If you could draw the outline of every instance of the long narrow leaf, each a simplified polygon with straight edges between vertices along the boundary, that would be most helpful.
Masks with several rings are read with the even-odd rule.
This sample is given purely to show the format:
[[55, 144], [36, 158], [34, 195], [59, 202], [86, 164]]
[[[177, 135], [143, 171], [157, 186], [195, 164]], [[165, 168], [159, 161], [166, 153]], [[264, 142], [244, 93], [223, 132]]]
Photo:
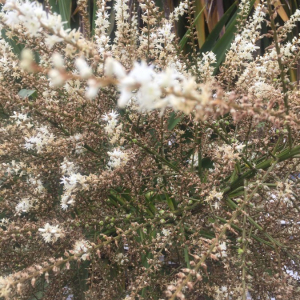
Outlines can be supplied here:
[[215, 42], [218, 38], [221, 32], [223, 27], [225, 26], [229, 19], [232, 13], [236, 7], [236, 5], [235, 3], [230, 6], [230, 7], [224, 14], [218, 23], [211, 32], [208, 36], [205, 42], [201, 48], [201, 52], [203, 53], [204, 52], [211, 51], [211, 50], [213, 47]]
[[97, 10], [98, 9], [96, 0], [93, 0], [93, 5], [92, 10], [91, 14], [92, 12], [92, 22], [91, 26], [92, 32], [92, 36], [94, 35], [95, 29], [95, 22], [96, 18]]
[[65, 29], [70, 28], [71, 8], [72, 10], [72, 0], [59, 0], [58, 3], [59, 7], [59, 11], [63, 21], [67, 22], [68, 23], [64, 24]]
[[[199, 1], [195, 1], [195, 16], [198, 16], [199, 13], [201, 13], [198, 19], [196, 20], [195, 21], [195, 25], [197, 32], [197, 36], [199, 48], [204, 44], [206, 36], [205, 33], [205, 15], [208, 15], [207, 11], [206, 6], [203, 0], [197, 0]], [[202, 15], [202, 10], [205, 13], [203, 14]]]
[[53, 13], [54, 13], [54, 12], [59, 14], [60, 11], [59, 10], [58, 0], [49, 0], [49, 4]]
[[[179, 47], [181, 51], [185, 45], [186, 44], [191, 31], [191, 29], [188, 29], [184, 36], [182, 38], [179, 43]], [[195, 26], [195, 25], [197, 21], [204, 11], [205, 7], [203, 7], [201, 11], [198, 14], [194, 20], [193, 24], [192, 22], [192, 27]]]

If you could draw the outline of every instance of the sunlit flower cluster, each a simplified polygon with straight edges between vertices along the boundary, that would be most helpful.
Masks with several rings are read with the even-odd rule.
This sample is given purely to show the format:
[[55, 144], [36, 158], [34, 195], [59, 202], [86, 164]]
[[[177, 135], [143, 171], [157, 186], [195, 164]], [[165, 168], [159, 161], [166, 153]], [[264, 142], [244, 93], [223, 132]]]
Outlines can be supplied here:
[[44, 227], [38, 229], [41, 234], [43, 238], [46, 243], [54, 243], [60, 238], [64, 237], [64, 233], [62, 229], [58, 227], [60, 226], [59, 225], [53, 226], [48, 223], [46, 223]]
[[[267, 299], [274, 294], [279, 299], [296, 299], [300, 298], [299, 283], [287, 270], [299, 270], [299, 157], [300, 153], [299, 130], [299, 84], [296, 71], [300, 55], [300, 36], [291, 36], [300, 18], [297, 8], [285, 23], [277, 20], [282, 8], [278, 1], [239, 1], [238, 11], [233, 3], [230, 11], [212, 32], [211, 24], [222, 15], [213, 2], [179, 1], [178, 6], [165, 2], [160, 8], [157, 1], [102, 0], [92, 1], [52, 1], [6, 0], [1, 12], [0, 64], [0, 297], [7, 299], [32, 299], [34, 295], [48, 299], [65, 299], [69, 294], [88, 299], [195, 299], [199, 297], [221, 299], [245, 299], [249, 294], [254, 299]], [[201, 21], [205, 26], [205, 35], [214, 34], [202, 42]], [[64, 5], [72, 2], [71, 13], [69, 17]], [[179, 26], [188, 29], [183, 39]], [[51, 2], [54, 10], [61, 10], [62, 15], [51, 12]], [[79, 19], [79, 28], [72, 29]]]

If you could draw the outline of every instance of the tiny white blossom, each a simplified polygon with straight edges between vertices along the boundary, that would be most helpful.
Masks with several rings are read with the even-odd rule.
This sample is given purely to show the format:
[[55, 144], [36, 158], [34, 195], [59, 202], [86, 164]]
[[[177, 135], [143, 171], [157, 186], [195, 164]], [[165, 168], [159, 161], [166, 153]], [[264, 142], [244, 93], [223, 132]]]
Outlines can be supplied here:
[[171, 231], [167, 229], [163, 228], [162, 230], [162, 234], [167, 237], [168, 236], [171, 234]]
[[89, 78], [92, 74], [92, 70], [87, 63], [83, 58], [77, 58], [75, 61], [75, 65], [76, 67], [79, 71], [81, 77], [85, 79]]
[[50, 81], [51, 85], [53, 85], [55, 87], [59, 87], [63, 85], [65, 81], [64, 77], [62, 76], [61, 72], [56, 69], [51, 69], [48, 73], [48, 74]]
[[38, 230], [40, 231], [43, 238], [46, 243], [54, 243], [60, 238], [64, 237], [65, 234], [61, 228], [59, 228], [59, 225], [53, 226], [52, 226], [48, 223], [46, 223], [44, 227], [45, 228], [39, 228]]
[[54, 67], [58, 69], [62, 69], [64, 66], [64, 60], [62, 56], [60, 55], [62, 54], [60, 54], [56, 52], [56, 54], [55, 52], [52, 56], [52, 60]]
[[21, 55], [20, 67], [25, 70], [29, 72], [33, 71], [32, 66], [34, 62], [34, 57], [33, 53], [31, 49], [26, 48], [22, 50]]
[[45, 37], [45, 42], [46, 46], [50, 49], [52, 49], [55, 44], [63, 41], [63, 39], [62, 38], [55, 35], [49, 35], [46, 39]]
[[89, 99], [94, 99], [98, 94], [100, 86], [98, 82], [97, 84], [97, 81], [93, 79], [89, 79], [87, 83], [88, 85], [88, 87], [86, 91], [85, 96]]
[[87, 259], [89, 254], [88, 252], [91, 247], [90, 243], [88, 241], [81, 239], [83, 240], [76, 241], [73, 250], [75, 255], [80, 255], [82, 260], [86, 260]]
[[32, 207], [33, 206], [32, 202], [33, 201], [28, 198], [25, 198], [23, 199], [19, 202], [15, 208], [15, 209], [17, 213], [18, 214], [25, 213], [29, 212], [29, 211]]
[[129, 158], [127, 153], [120, 150], [121, 149], [116, 148], [112, 151], [114, 152], [108, 152], [108, 154], [110, 157], [110, 159], [108, 163], [108, 168], [111, 169], [115, 169], [124, 166], [128, 162]]
[[108, 57], [105, 61], [105, 65], [104, 69], [106, 77], [107, 76], [115, 76], [120, 79], [120, 78], [124, 78], [126, 76], [126, 72], [124, 67], [117, 61], [114, 59], [110, 57]]

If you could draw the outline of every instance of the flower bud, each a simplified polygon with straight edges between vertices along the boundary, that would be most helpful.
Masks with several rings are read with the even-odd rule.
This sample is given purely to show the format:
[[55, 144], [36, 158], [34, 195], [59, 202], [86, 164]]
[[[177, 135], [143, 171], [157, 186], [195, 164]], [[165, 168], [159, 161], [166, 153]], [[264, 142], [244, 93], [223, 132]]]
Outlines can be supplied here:
[[89, 78], [92, 74], [92, 70], [89, 66], [84, 59], [80, 58], [77, 58], [75, 62], [75, 65], [76, 67], [79, 71], [81, 77], [85, 79]]
[[59, 69], [63, 69], [64, 67], [64, 60], [62, 56], [58, 53], [54, 53], [52, 56], [52, 61], [55, 68]]
[[29, 72], [32, 72], [33, 70], [34, 57], [33, 53], [31, 49], [26, 48], [22, 50], [21, 55], [20, 67], [25, 70]]

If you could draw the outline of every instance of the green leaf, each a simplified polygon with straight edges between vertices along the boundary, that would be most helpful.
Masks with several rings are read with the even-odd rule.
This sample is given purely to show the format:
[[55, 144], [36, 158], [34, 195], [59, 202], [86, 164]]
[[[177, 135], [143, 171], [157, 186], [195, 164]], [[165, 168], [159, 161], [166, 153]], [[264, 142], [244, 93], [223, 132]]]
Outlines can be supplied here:
[[150, 215], [155, 215], [156, 209], [155, 205], [153, 204], [155, 204], [155, 200], [156, 196], [151, 195], [151, 192], [150, 192], [146, 194], [145, 193], [145, 197], [149, 211]]
[[37, 97], [37, 93], [36, 90], [31, 90], [23, 89], [19, 91], [18, 94], [21, 98], [30, 98], [30, 97], [34, 99], [35, 98]]
[[168, 130], [170, 130], [170, 131], [174, 129], [179, 122], [183, 119], [183, 116], [181, 116], [177, 118], [176, 117], [175, 111], [174, 113], [173, 111], [168, 121]]
[[229, 194], [228, 195], [229, 197], [234, 198], [240, 196], [244, 194], [244, 187], [243, 186], [236, 189]]
[[98, 6], [97, 8], [97, 4], [96, 0], [93, 0], [93, 4], [92, 17], [92, 22], [91, 26], [92, 32], [92, 36], [94, 36], [95, 32], [95, 22]]
[[59, 12], [62, 18], [62, 21], [68, 22], [64, 24], [64, 27], [65, 29], [70, 28], [71, 11], [72, 7], [72, 0], [58, 0]]
[[[42, 279], [38, 279], [35, 285], [39, 290], [33, 293], [28, 300], [40, 300], [44, 298], [45, 291], [49, 285], [46, 280]], [[32, 296], [34, 297], [31, 297]]]
[[260, 128], [264, 128], [266, 124], [266, 122], [259, 122], [257, 126], [255, 127]]
[[177, 204], [174, 199], [170, 198], [167, 194], [165, 194], [166, 200], [169, 207], [171, 211], [174, 211], [176, 209], [177, 205]]
[[49, 0], [49, 4], [53, 13], [54, 13], [54, 12], [59, 14], [60, 13], [59, 8], [58, 0]]
[[230, 7], [224, 14], [220, 20], [215, 26], [214, 28], [208, 36], [204, 44], [203, 45], [200, 50], [202, 54], [203, 53], [209, 51], [213, 48], [215, 42], [218, 38], [222, 30], [223, 26], [225, 26], [225, 25], [229, 19], [230, 16], [234, 10], [236, 6], [236, 3], [233, 3]]
[[89, 273], [90, 261], [86, 260], [80, 263], [82, 264], [78, 265], [77, 266], [78, 270], [77, 271], [77, 286], [79, 289], [81, 295], [83, 296], [85, 291], [87, 291], [89, 287], [88, 283]]
[[[195, 1], [195, 16], [197, 16], [197, 21], [195, 21], [195, 26], [196, 28], [198, 43], [200, 49], [203, 44], [204, 44], [206, 36], [206, 31], [205, 12], [208, 10], [205, 10], [206, 6], [203, 1], [197, 0], [199, 1]], [[201, 13], [200, 15], [198, 19], [198, 14], [199, 14], [200, 13]], [[204, 13], [203, 15], [201, 12], [204, 11]]]
[[[188, 251], [189, 253], [187, 245], [185, 243], [184, 252], [184, 259], [186, 263], [188, 269], [189, 267], [190, 269], [190, 261]], [[185, 241], [186, 238], [184, 226], [181, 226], [180, 228], [182, 237]]]
[[209, 157], [206, 157], [202, 159], [202, 168], [205, 169], [214, 169], [213, 162]]

